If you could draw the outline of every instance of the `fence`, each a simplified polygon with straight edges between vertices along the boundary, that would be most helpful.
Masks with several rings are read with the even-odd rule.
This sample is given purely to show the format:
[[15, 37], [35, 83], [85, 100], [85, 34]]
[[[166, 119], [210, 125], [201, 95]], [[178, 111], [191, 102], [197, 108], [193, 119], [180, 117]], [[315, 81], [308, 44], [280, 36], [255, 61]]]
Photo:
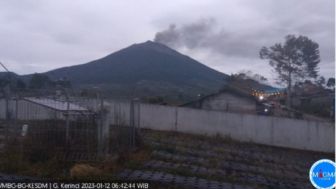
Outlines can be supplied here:
[[88, 161], [95, 160], [99, 157], [103, 157], [112, 153], [116, 153], [121, 150], [128, 150], [135, 147], [138, 143], [137, 132], [136, 111], [134, 104], [130, 104], [128, 116], [133, 116], [126, 119], [131, 121], [126, 123], [124, 118], [116, 114], [115, 119], [120, 119], [112, 125], [106, 125], [106, 102], [98, 98], [90, 98], [71, 95], [63, 96], [45, 96], [32, 95], [28, 96], [17, 96], [14, 98], [0, 99], [0, 126], [4, 128], [0, 134], [4, 135], [6, 139], [4, 143], [7, 147], [20, 146], [25, 154], [33, 154], [34, 158], [38, 154], [43, 154], [47, 156], [51, 154], [57, 158], [71, 161]]
[[[139, 104], [139, 126], [142, 128], [148, 128], [158, 130], [175, 131], [198, 134], [215, 135], [217, 134], [237, 140], [247, 142], [251, 142], [268, 145], [298, 149], [307, 150], [327, 152], [333, 152], [335, 147], [335, 128], [333, 124], [328, 122], [323, 122], [292, 119], [279, 117], [263, 116], [247, 114], [233, 113], [186, 108], [146, 104]], [[130, 105], [126, 102], [109, 101], [109, 107], [110, 111], [106, 118], [110, 125], [116, 123], [113, 115], [117, 110], [113, 107], [118, 107], [118, 114], [122, 115], [127, 123], [128, 114]]]
[[[98, 98], [81, 98], [72, 96], [64, 100], [51, 97], [24, 97], [0, 100], [0, 125], [6, 128], [6, 138], [16, 139], [6, 143], [20, 141], [26, 145], [22, 148], [32, 151], [47, 151], [51, 149], [65, 156], [64, 158], [69, 160], [88, 159], [95, 159], [96, 157], [131, 149], [141, 142], [139, 138], [139, 128], [148, 128], [158, 130], [175, 131], [198, 134], [219, 135], [241, 141], [298, 149], [328, 152], [334, 152], [335, 127], [331, 123], [264, 116], [214, 111], [146, 104], [135, 101], [130, 102], [124, 101], [102, 100]], [[72, 158], [71, 154], [76, 157]]]
[[84, 159], [88, 160], [96, 158], [97, 146], [97, 113], [77, 104], [77, 102], [63, 101], [50, 98], [22, 97], [24, 98], [15, 98], [2, 103], [8, 104], [5, 114], [2, 118], [5, 117], [5, 121], [7, 133], [4, 134], [10, 139], [7, 141], [7, 145], [15, 144], [19, 140], [23, 145], [22, 149], [28, 154], [32, 153], [39, 154], [51, 154], [59, 156], [58, 158], [61, 158], [69, 160], [79, 159], [80, 160]]

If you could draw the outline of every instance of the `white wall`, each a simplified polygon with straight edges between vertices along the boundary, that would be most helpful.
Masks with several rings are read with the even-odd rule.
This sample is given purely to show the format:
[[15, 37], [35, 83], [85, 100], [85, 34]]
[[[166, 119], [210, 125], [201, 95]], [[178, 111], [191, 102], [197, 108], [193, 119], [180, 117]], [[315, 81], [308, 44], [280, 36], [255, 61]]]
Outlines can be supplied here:
[[[252, 115], [253, 114], [243, 114], [204, 110], [180, 107], [160, 106], [161, 105], [140, 104], [140, 127], [158, 130], [175, 131], [197, 134], [214, 135], [218, 134], [224, 137], [229, 137], [236, 140], [247, 142], [251, 142], [268, 145], [316, 151], [329, 152], [334, 152], [335, 136], [335, 128], [332, 123], [301, 120], [277, 117]], [[114, 113], [117, 109], [118, 114], [122, 114], [125, 123], [129, 123], [129, 111], [130, 104], [125, 102], [121, 103], [114, 102], [114, 109], [110, 108], [109, 118], [110, 124], [114, 123], [113, 118]]]
[[141, 104], [140, 109], [140, 126], [143, 127], [159, 130], [177, 130], [177, 117], [179, 116], [176, 116], [177, 112], [177, 107], [162, 106], [147, 104]]
[[[236, 140], [276, 146], [317, 151], [330, 152], [334, 152], [335, 138], [335, 127], [332, 123], [302, 120], [267, 116], [261, 116], [249, 114], [244, 114], [205, 110], [180, 107], [176, 107], [145, 104], [141, 104], [135, 108], [135, 114], [138, 115], [140, 127], [158, 130], [175, 131], [205, 135], [218, 135], [229, 137]], [[107, 111], [104, 122], [106, 126], [103, 128], [103, 132], [108, 133], [109, 129], [108, 125], [115, 124], [124, 124], [128, 125], [130, 122], [130, 103], [126, 102], [109, 101], [103, 104]], [[41, 106], [29, 104], [25, 101], [19, 101], [19, 110], [18, 115], [19, 119], [52, 119], [59, 116], [53, 111]], [[0, 119], [5, 119], [5, 102], [0, 99]], [[34, 117], [29, 116], [34, 115]]]
[[[211, 97], [209, 97], [201, 101], [201, 109], [214, 110], [224, 111], [237, 112], [248, 112], [246, 113], [256, 112], [256, 103], [254, 100], [244, 97], [240, 97], [227, 92], [223, 92], [221, 93]], [[195, 102], [198, 103], [200, 102]]]

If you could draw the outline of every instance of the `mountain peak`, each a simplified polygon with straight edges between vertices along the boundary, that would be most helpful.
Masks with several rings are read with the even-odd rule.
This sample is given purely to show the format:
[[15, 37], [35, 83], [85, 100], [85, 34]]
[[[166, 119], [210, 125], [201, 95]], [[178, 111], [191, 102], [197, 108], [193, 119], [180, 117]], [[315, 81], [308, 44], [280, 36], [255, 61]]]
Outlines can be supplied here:
[[134, 44], [121, 50], [106, 56], [100, 59], [95, 60], [85, 64], [67, 67], [47, 72], [46, 74], [52, 78], [52, 79], [66, 77], [72, 82], [74, 86], [85, 87], [97, 86], [98, 85], [107, 90], [112, 91], [113, 95], [120, 97], [129, 95], [146, 96], [167, 96], [171, 95], [175, 97], [179, 95], [191, 97], [195, 97], [200, 93], [207, 93], [217, 91], [224, 83], [223, 79], [228, 76], [210, 68], [193, 59], [182, 54], [174, 50], [163, 44], [151, 41], [147, 41], [142, 43]]
[[151, 48], [151, 46], [155, 47], [162, 46], [160, 47], [164, 46], [168, 48], [170, 48], [160, 43], [159, 43], [149, 40], [146, 41], [142, 43], [136, 44], [134, 45], [139, 46], [148, 46], [146, 47], [150, 46]]
[[144, 42], [144, 44], [154, 44], [156, 43], [150, 40], [146, 40], [148, 41]]
[[179, 52], [163, 44], [149, 40], [146, 40], [148, 41], [142, 43], [136, 44], [135, 43], [134, 47], [142, 49], [151, 50], [163, 53], [167, 53], [168, 54], [173, 55]]

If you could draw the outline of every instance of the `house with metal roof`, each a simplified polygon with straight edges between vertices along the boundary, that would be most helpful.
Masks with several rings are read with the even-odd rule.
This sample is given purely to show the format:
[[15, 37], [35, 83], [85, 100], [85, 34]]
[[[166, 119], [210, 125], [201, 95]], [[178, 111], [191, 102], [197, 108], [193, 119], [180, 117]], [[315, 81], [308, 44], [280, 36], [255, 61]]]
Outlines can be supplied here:
[[8, 101], [4, 100], [5, 99], [0, 100], [0, 107], [9, 107], [6, 109], [2, 108], [0, 112], [0, 118], [7, 119], [30, 120], [39, 120], [60, 119], [65, 119], [68, 115], [72, 119], [76, 119], [77, 116], [82, 115], [91, 115], [94, 113], [82, 105], [76, 104], [72, 102], [68, 102], [50, 98], [42, 97], [44, 98], [34, 97], [27, 97], [23, 98], [17, 99], [12, 99]]
[[263, 103], [263, 99], [260, 99], [248, 92], [232, 86], [226, 86], [225, 88], [216, 93], [204, 96], [202, 96], [198, 99], [187, 103], [182, 105], [184, 107], [196, 108], [201, 109], [232, 112], [243, 113], [250, 113], [255, 114], [260, 112], [260, 110], [267, 114], [272, 110], [269, 108], [265, 110], [265, 106]]

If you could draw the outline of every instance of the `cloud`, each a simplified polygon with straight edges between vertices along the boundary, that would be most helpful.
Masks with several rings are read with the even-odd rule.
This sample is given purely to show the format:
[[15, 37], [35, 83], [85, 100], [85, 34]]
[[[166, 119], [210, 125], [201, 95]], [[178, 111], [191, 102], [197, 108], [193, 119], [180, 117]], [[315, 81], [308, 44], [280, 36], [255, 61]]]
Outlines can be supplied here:
[[21, 74], [26, 74], [34, 72], [41, 72], [60, 67], [84, 63], [104, 56], [132, 44], [146, 41], [152, 38], [198, 60], [206, 65], [228, 74], [246, 69], [261, 73], [269, 78], [273, 76], [267, 63], [258, 58], [258, 51], [263, 46], [270, 46], [277, 42], [283, 42], [285, 34], [298, 34], [305, 35], [319, 43], [321, 52], [321, 72], [327, 76], [334, 75], [334, 44], [335, 34], [334, 26], [335, 18], [334, 1], [328, 0], [284, 0], [280, 1], [260, 0], [178, 0], [166, 1], [146, 0], [130, 1], [126, 0], [118, 1], [102, 0], [98, 1], [80, 0], [60, 0], [56, 1], [50, 0], [37, 1], [33, 0], [11, 0], [9, 1], [0, 1], [0, 61], [4, 62], [11, 70]]

